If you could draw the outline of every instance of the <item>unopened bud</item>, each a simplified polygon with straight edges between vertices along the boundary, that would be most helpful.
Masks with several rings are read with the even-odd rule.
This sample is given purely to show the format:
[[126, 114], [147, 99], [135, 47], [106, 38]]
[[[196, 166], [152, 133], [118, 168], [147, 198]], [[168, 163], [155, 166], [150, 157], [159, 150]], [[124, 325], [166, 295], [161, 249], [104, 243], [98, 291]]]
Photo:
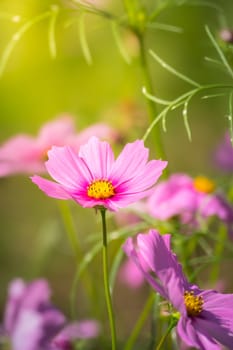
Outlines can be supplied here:
[[233, 43], [233, 30], [227, 29], [223, 29], [222, 31], [221, 29], [219, 36], [220, 34], [220, 37], [224, 42], [229, 43]]

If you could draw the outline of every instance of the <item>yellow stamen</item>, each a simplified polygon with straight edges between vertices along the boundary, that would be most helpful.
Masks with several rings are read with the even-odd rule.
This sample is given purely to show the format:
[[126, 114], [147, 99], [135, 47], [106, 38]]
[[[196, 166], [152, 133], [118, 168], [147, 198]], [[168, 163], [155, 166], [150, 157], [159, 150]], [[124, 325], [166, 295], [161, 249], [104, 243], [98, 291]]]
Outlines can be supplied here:
[[92, 198], [99, 199], [106, 199], [112, 197], [115, 193], [114, 188], [111, 182], [107, 180], [95, 180], [88, 186], [87, 191], [88, 196]]
[[215, 183], [206, 177], [203, 176], [199, 176], [194, 179], [194, 187], [197, 191], [209, 194], [210, 193], [212, 193], [215, 189]]
[[184, 302], [186, 307], [187, 313], [190, 316], [198, 316], [201, 312], [203, 309], [203, 307], [204, 301], [202, 296], [195, 296], [193, 291], [185, 291], [184, 296]]

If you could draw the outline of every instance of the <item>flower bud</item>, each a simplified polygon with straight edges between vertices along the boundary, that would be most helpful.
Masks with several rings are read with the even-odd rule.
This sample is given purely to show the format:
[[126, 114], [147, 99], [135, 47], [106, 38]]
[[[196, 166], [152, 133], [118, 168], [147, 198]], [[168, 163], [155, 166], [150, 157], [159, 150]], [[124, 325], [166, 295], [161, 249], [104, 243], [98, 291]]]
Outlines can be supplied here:
[[233, 43], [233, 30], [227, 29], [222, 29], [219, 34], [221, 39], [225, 42], [228, 43]]

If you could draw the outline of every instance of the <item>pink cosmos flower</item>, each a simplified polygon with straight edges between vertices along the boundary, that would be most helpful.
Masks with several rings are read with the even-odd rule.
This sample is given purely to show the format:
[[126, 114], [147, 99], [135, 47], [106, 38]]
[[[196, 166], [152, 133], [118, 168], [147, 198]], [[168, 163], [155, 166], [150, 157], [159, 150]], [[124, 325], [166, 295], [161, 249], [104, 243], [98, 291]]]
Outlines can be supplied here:
[[[203, 350], [221, 350], [220, 343], [232, 350], [233, 340], [233, 294], [225, 294], [219, 293], [214, 290], [202, 290], [197, 286], [189, 283], [183, 273], [181, 265], [178, 263], [176, 255], [170, 250], [170, 234], [161, 236], [156, 230], [150, 230], [148, 234], [139, 234], [137, 237], [137, 249], [134, 245], [132, 238], [128, 238], [123, 248], [126, 253], [132, 260], [144, 275], [149, 284], [163, 297], [169, 301], [180, 314], [177, 326], [177, 332], [180, 337], [188, 346]], [[156, 277], [152, 277], [151, 271]]]
[[215, 154], [215, 162], [219, 169], [220, 169], [223, 171], [231, 173], [233, 172], [233, 147], [231, 143], [229, 134], [230, 133], [226, 132], [224, 138], [217, 148]]
[[38, 176], [33, 176], [32, 181], [43, 191], [50, 197], [61, 199], [72, 199], [84, 207], [92, 207], [101, 206], [113, 211], [130, 204], [140, 199], [148, 194], [148, 190], [157, 180], [168, 163], [160, 160], [154, 160], [148, 161], [149, 151], [140, 140], [127, 144], [116, 160], [114, 158], [113, 151], [108, 143], [99, 141], [96, 137], [91, 137], [87, 144], [81, 146], [78, 155], [70, 146], [60, 147], [53, 147], [48, 153], [48, 160], [45, 164], [47, 170], [50, 175], [56, 182], [49, 181]]
[[202, 220], [212, 216], [216, 216], [224, 222], [226, 223], [230, 230], [233, 223], [233, 208], [222, 195], [215, 192], [215, 184], [207, 178], [200, 176], [194, 179], [185, 174], [173, 174], [168, 180], [161, 182], [154, 187], [154, 191], [151, 193], [148, 199], [148, 210], [151, 215], [160, 220], [165, 220], [177, 215], [181, 218], [182, 223], [192, 226], [198, 226], [198, 220]]
[[54, 145], [58, 146], [69, 145], [77, 151], [82, 143], [85, 143], [93, 135], [109, 140], [114, 141], [118, 138], [118, 133], [104, 123], [97, 123], [86, 129], [85, 129], [78, 134], [75, 132], [74, 121], [70, 116], [63, 116], [55, 120], [46, 124], [40, 129], [37, 137], [33, 137], [26, 134], [21, 134], [11, 138], [0, 147], [0, 177], [8, 176], [13, 174], [26, 173], [30, 174], [37, 173], [44, 173], [46, 170], [44, 166], [44, 161], [47, 157], [47, 151]]
[[84, 339], [98, 336], [99, 330], [99, 326], [97, 322], [93, 320], [89, 320], [78, 322], [68, 323], [64, 315], [51, 304], [50, 299], [51, 292], [45, 279], [39, 279], [27, 284], [21, 279], [14, 279], [9, 286], [8, 296], [1, 335], [5, 340], [10, 342], [12, 350], [73, 350], [72, 341], [79, 339]]

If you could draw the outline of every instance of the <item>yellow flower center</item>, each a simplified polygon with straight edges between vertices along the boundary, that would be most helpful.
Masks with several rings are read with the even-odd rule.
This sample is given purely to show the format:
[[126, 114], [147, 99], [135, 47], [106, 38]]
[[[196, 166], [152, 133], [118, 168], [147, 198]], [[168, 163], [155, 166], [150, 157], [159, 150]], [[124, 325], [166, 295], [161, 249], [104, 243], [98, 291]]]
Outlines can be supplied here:
[[107, 180], [95, 180], [88, 186], [87, 191], [88, 196], [92, 198], [99, 199], [106, 199], [112, 197], [115, 193], [114, 188], [111, 182]]
[[184, 296], [184, 302], [186, 307], [187, 313], [190, 316], [198, 316], [201, 312], [203, 309], [203, 307], [204, 301], [202, 296], [195, 296], [193, 291], [185, 291]]
[[215, 190], [215, 186], [214, 182], [203, 176], [199, 176], [194, 179], [194, 187], [197, 191], [209, 194], [210, 193], [211, 193]]

